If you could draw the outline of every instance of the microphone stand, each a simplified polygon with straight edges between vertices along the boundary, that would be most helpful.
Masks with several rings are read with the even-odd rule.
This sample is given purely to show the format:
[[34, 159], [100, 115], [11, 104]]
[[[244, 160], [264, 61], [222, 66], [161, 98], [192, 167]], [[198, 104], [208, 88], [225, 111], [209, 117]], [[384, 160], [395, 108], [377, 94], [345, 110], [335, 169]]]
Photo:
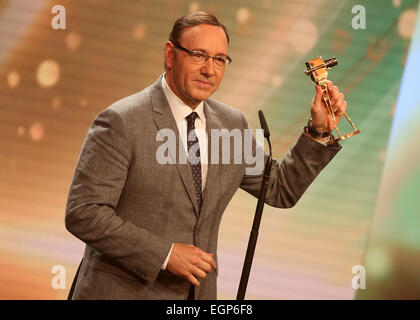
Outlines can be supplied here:
[[269, 147], [269, 155], [266, 162], [259, 196], [254, 218], [252, 229], [250, 235], [246, 254], [236, 300], [244, 300], [252, 263], [257, 241], [261, 219], [267, 191], [272, 163], [272, 152], [270, 140], [270, 133], [262, 111], [260, 109], [259, 113], [259, 117], [261, 126], [264, 132], [264, 137], [267, 139]]

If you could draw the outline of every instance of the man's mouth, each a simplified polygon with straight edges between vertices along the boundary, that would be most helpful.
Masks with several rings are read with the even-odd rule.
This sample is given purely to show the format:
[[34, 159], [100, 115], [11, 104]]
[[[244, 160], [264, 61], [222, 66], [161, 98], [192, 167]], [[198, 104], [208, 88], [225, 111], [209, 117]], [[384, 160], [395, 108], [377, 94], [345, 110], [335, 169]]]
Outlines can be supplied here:
[[209, 88], [213, 86], [215, 85], [210, 82], [203, 80], [195, 80], [200, 86], [204, 87]]

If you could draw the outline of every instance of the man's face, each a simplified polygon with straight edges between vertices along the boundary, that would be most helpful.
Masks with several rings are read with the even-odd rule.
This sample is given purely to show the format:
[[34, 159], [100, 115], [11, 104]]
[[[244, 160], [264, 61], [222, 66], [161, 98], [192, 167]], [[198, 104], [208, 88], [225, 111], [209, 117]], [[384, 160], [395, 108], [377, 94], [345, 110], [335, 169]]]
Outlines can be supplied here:
[[[188, 105], [194, 108], [202, 101], [207, 99], [218, 87], [225, 71], [225, 67], [219, 68], [215, 66], [212, 57], [200, 64], [193, 61], [188, 53], [174, 47], [172, 43], [168, 41], [165, 47], [165, 61], [168, 68], [166, 75], [166, 79], [169, 85], [176, 95]], [[189, 50], [194, 50], [207, 52], [210, 56], [228, 55], [228, 44], [226, 36], [222, 28], [217, 26], [203, 24], [196, 26], [184, 29], [178, 42], [179, 45]]]

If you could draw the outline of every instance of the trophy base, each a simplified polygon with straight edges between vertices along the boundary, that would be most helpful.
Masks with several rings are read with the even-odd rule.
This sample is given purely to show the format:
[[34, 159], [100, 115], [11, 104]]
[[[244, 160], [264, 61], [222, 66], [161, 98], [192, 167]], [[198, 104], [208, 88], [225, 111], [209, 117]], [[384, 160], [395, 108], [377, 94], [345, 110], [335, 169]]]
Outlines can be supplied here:
[[354, 131], [346, 134], [345, 135], [341, 135], [338, 137], [337, 138], [333, 136], [333, 138], [330, 142], [329, 144], [330, 144], [347, 139], [355, 135], [360, 133], [360, 130], [358, 129]]

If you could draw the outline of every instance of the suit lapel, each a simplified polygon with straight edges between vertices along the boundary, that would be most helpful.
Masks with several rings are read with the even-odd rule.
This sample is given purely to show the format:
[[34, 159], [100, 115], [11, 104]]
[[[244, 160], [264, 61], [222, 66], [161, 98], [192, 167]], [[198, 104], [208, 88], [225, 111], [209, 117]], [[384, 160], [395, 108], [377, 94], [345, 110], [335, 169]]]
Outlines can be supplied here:
[[162, 77], [161, 75], [151, 88], [151, 98], [154, 121], [159, 130], [165, 129], [169, 129], [175, 132], [176, 140], [176, 144], [175, 155], [170, 149], [170, 154], [174, 161], [181, 177], [185, 188], [194, 206], [196, 214], [199, 215], [198, 204], [196, 199], [191, 169], [189, 164], [179, 163], [179, 154], [185, 155], [186, 153], [182, 143], [180, 143], [179, 133], [177, 125], [161, 85]]
[[[211, 164], [211, 157], [212, 151], [211, 145], [212, 141], [211, 136], [211, 130], [216, 129], [220, 130], [222, 126], [216, 112], [210, 105], [206, 100], [204, 103], [204, 110], [206, 118], [206, 129], [208, 140], [208, 162], [207, 179], [202, 207], [200, 216], [200, 220], [209, 212], [211, 212], [210, 208], [211, 204], [217, 203], [217, 197], [216, 193], [218, 193], [220, 189], [219, 180], [220, 156], [221, 156], [219, 152], [219, 163], [215, 164]], [[220, 147], [220, 140], [219, 142], [219, 149]]]

